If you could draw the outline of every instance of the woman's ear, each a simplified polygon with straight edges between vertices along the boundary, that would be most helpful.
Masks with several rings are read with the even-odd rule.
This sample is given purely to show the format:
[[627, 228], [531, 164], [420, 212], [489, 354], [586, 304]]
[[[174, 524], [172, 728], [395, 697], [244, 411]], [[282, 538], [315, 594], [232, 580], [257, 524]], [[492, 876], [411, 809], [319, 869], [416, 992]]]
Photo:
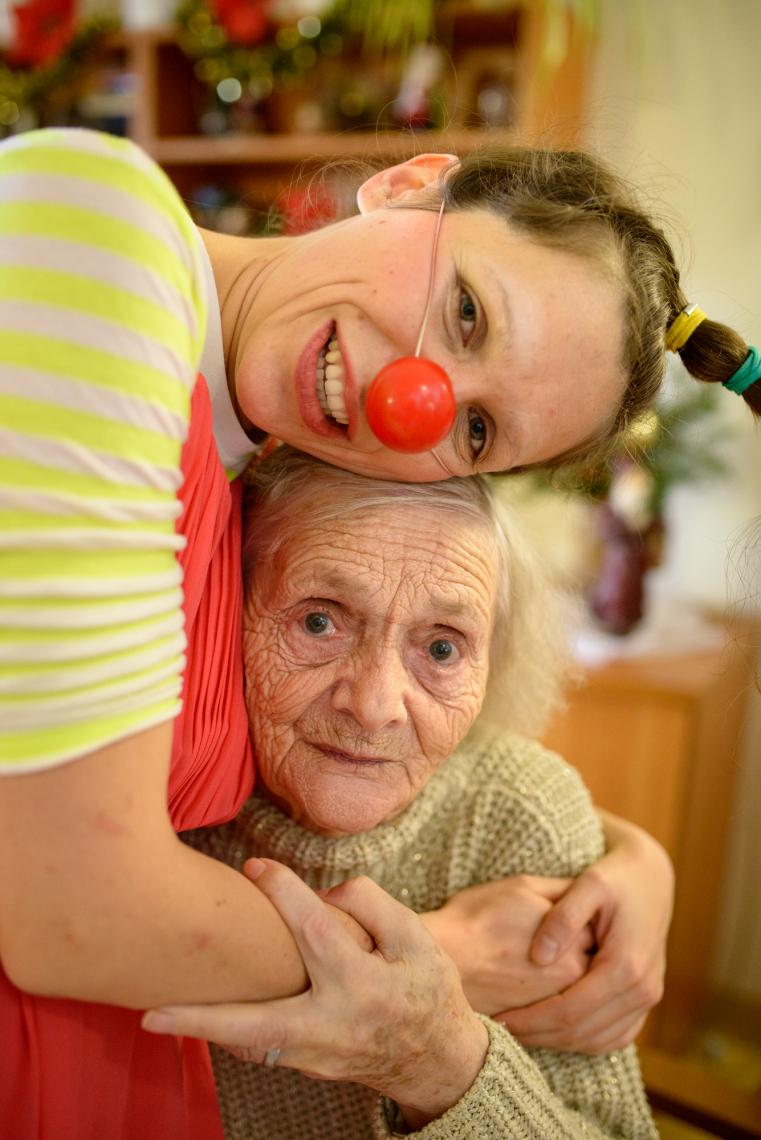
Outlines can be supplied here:
[[404, 162], [375, 173], [362, 184], [357, 193], [357, 203], [361, 214], [368, 214], [379, 208], [399, 201], [438, 180], [443, 170], [458, 161], [457, 156], [449, 154], [428, 153], [416, 156]]

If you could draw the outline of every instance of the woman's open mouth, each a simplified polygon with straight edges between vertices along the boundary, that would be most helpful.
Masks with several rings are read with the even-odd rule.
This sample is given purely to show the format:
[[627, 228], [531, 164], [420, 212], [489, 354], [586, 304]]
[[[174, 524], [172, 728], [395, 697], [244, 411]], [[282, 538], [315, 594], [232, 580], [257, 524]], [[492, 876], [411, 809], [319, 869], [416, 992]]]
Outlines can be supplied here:
[[335, 335], [332, 335], [319, 354], [316, 369], [316, 387], [317, 397], [321, 408], [326, 417], [342, 427], [347, 427], [349, 421], [345, 394], [346, 374], [342, 355]]
[[354, 398], [351, 371], [339, 345], [335, 322], [330, 322], [312, 337], [302, 353], [296, 371], [296, 389], [301, 416], [309, 428], [322, 436], [351, 438], [352, 408]]

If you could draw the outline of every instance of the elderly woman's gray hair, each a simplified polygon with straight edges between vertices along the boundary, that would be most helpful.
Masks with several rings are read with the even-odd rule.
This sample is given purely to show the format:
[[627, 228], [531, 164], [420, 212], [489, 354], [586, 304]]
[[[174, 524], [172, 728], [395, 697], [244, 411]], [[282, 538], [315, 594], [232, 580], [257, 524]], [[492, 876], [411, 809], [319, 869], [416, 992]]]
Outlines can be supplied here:
[[529, 545], [514, 514], [496, 495], [492, 480], [482, 475], [431, 483], [403, 483], [370, 478], [337, 468], [284, 445], [245, 474], [244, 523], [242, 565], [245, 589], [258, 559], [273, 559], [278, 549], [298, 531], [302, 517], [300, 508], [308, 509], [309, 522], [328, 525], [337, 519], [398, 503], [441, 515], [443, 527], [447, 516], [469, 517], [483, 526], [494, 536], [500, 567], [488, 686], [477, 727], [515, 731], [533, 735], [541, 732], [551, 711], [559, 704], [570, 663], [568, 628], [571, 605], [567, 596], [550, 582], [548, 575]]

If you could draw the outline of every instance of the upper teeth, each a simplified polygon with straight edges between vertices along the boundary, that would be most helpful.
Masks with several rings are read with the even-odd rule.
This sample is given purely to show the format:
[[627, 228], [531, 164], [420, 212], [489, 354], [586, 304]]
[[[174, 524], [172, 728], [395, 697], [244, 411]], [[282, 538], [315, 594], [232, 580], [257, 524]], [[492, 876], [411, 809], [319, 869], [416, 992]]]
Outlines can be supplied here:
[[326, 348], [320, 354], [316, 369], [316, 390], [322, 410], [340, 423], [346, 425], [349, 421], [344, 397], [345, 375], [342, 356], [336, 338], [331, 338]]

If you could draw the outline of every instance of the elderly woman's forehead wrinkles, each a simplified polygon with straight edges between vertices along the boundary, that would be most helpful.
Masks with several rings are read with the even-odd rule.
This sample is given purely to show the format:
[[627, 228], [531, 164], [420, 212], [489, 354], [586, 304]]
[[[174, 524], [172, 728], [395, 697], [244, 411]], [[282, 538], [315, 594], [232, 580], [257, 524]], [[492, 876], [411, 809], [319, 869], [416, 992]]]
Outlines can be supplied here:
[[273, 571], [279, 588], [287, 590], [317, 579], [336, 588], [344, 588], [352, 583], [354, 570], [367, 566], [367, 554], [358, 543], [347, 540], [343, 534], [329, 535], [307, 531], [302, 534], [296, 535], [281, 548], [275, 560]]
[[440, 586], [459, 591], [476, 589], [479, 593], [485, 589], [490, 596], [493, 591], [499, 571], [499, 562], [496, 548], [493, 540], [481, 532], [481, 543], [474, 537], [468, 542], [447, 542], [443, 539], [435, 557], [431, 561], [430, 577]]
[[272, 565], [266, 566], [261, 590], [267, 580], [278, 598], [301, 592], [306, 596], [336, 595], [351, 600], [370, 599], [386, 590], [394, 593], [403, 585], [402, 597], [418, 594], [416, 605], [435, 590], [439, 601], [489, 614], [498, 572], [498, 554], [489, 528], [478, 520], [448, 512], [430, 511], [419, 506], [396, 504], [360, 513], [351, 513], [323, 523], [299, 514], [298, 527], [279, 550]]

